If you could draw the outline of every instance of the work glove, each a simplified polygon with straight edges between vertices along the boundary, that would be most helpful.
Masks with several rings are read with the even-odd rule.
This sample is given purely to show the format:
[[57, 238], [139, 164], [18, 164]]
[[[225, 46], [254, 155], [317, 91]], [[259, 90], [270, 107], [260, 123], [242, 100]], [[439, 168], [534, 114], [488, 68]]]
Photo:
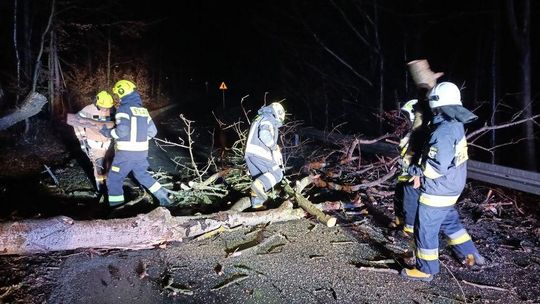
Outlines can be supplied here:
[[414, 176], [409, 179], [410, 180], [408, 181], [413, 183], [413, 187], [414, 189], [418, 189], [421, 185], [421, 181], [420, 176]]
[[113, 137], [111, 135], [111, 130], [113, 129], [109, 129], [104, 125], [103, 125], [99, 132], [104, 136], [108, 138], [109, 138]]

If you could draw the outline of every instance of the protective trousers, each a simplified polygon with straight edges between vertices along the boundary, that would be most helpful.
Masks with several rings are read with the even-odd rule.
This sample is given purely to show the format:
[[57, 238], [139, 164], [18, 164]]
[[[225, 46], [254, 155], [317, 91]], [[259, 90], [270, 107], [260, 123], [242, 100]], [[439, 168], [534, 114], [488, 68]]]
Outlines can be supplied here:
[[439, 273], [439, 231], [441, 230], [448, 238], [448, 244], [454, 246], [453, 248], [459, 259], [464, 259], [469, 254], [479, 254], [469, 235], [460, 222], [459, 215], [454, 206], [438, 207], [429, 206], [419, 202], [417, 219], [415, 223], [416, 263], [416, 268], [423, 272], [433, 275]]
[[109, 205], [112, 206], [117, 206], [124, 203], [123, 182], [127, 175], [132, 171], [136, 180], [151, 192], [154, 196], [158, 197], [160, 196], [155, 194], [160, 191], [163, 192], [162, 186], [146, 171], [149, 166], [147, 159], [129, 159], [118, 154], [126, 153], [117, 151], [117, 155], [115, 157], [108, 175], [107, 182]]
[[110, 158], [107, 157], [109, 144], [108, 141], [105, 146], [100, 148], [93, 148], [89, 147], [88, 152], [88, 156], [93, 165], [93, 171], [97, 189], [98, 191], [102, 190], [102, 186], [105, 184], [108, 170], [110, 166]]
[[259, 207], [268, 199], [266, 192], [283, 179], [283, 172], [280, 166], [276, 163], [261, 158], [249, 156], [245, 158], [249, 173], [253, 179], [251, 187], [252, 191], [251, 203], [253, 207]]
[[414, 233], [414, 226], [416, 215], [418, 208], [418, 202], [420, 194], [420, 189], [413, 188], [413, 183], [406, 181], [408, 182], [398, 182], [396, 185], [394, 200], [394, 207], [396, 216], [399, 220], [398, 224], [403, 224], [403, 231], [409, 233]]

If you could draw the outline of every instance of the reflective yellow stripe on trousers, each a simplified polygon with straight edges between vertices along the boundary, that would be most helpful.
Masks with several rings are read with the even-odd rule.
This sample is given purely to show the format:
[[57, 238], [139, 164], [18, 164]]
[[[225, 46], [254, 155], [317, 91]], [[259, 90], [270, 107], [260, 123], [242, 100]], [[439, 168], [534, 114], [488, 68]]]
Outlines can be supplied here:
[[438, 249], [427, 249], [417, 248], [416, 254], [417, 252], [417, 257], [421, 259], [430, 261], [433, 260], [437, 260], [439, 256], [438, 255]]
[[459, 197], [459, 195], [455, 196], [442, 196], [423, 193], [422, 193], [419, 198], [419, 202], [429, 206], [438, 207], [445, 207], [454, 205], [457, 201]]
[[458, 245], [466, 242], [470, 240], [471, 240], [471, 238], [469, 234], [467, 233], [465, 229], [461, 229], [456, 232], [448, 236], [449, 238], [448, 244], [451, 245]]

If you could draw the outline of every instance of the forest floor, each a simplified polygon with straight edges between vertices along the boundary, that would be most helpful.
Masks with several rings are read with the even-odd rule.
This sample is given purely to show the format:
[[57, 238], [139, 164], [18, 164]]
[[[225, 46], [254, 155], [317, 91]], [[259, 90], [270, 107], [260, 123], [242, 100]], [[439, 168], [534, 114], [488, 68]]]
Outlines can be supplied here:
[[[330, 228], [310, 218], [261, 226], [236, 228], [209, 238], [162, 245], [149, 250], [80, 250], [23, 256], [0, 256], [0, 303], [348, 303], [540, 303], [540, 245], [539, 198], [521, 193], [476, 182], [469, 182], [458, 206], [465, 226], [488, 261], [487, 266], [468, 268], [457, 261], [441, 239], [441, 273], [430, 283], [409, 281], [399, 276], [398, 272], [403, 266], [403, 260], [396, 252], [407, 246], [407, 241], [388, 228], [392, 215], [392, 196], [376, 201], [364, 200], [362, 208], [337, 212], [338, 225]], [[80, 219], [100, 218], [107, 215], [94, 196], [80, 196], [93, 189], [81, 162], [70, 143], [44, 124], [25, 140], [18, 139], [5, 132], [0, 134], [0, 221], [11, 221], [29, 218], [42, 218], [61, 214]], [[147, 212], [157, 206], [142, 202], [140, 212]], [[56, 186], [44, 165], [48, 165], [61, 186]], [[355, 198], [339, 196], [342, 200]]]

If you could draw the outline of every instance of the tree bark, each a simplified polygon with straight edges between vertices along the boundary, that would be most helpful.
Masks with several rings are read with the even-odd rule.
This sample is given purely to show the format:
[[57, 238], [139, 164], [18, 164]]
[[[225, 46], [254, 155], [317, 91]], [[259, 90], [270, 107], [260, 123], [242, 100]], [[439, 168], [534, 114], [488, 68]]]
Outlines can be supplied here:
[[100, 130], [104, 126], [105, 126], [110, 129], [114, 127], [115, 123], [112, 121], [98, 121], [88, 118], [83, 118], [76, 114], [67, 114], [66, 124], [76, 127], [90, 128]]
[[35, 115], [39, 113], [44, 105], [47, 103], [46, 97], [36, 92], [33, 92], [27, 96], [23, 103], [21, 107], [10, 114], [0, 117], [0, 130], [6, 129], [19, 122]]
[[301, 209], [293, 209], [291, 202], [285, 202], [279, 208], [266, 211], [244, 213], [227, 211], [203, 216], [173, 217], [167, 209], [159, 207], [147, 214], [142, 214], [132, 218], [105, 220], [76, 221], [68, 217], [60, 216], [48, 219], [34, 219], [17, 222], [0, 223], [0, 255], [17, 255], [70, 250], [87, 248], [124, 249], [136, 250], [152, 248], [163, 243], [172, 242], [198, 236], [221, 227], [234, 227], [239, 225], [252, 226], [269, 222], [276, 222], [293, 220], [302, 218], [306, 215]]

